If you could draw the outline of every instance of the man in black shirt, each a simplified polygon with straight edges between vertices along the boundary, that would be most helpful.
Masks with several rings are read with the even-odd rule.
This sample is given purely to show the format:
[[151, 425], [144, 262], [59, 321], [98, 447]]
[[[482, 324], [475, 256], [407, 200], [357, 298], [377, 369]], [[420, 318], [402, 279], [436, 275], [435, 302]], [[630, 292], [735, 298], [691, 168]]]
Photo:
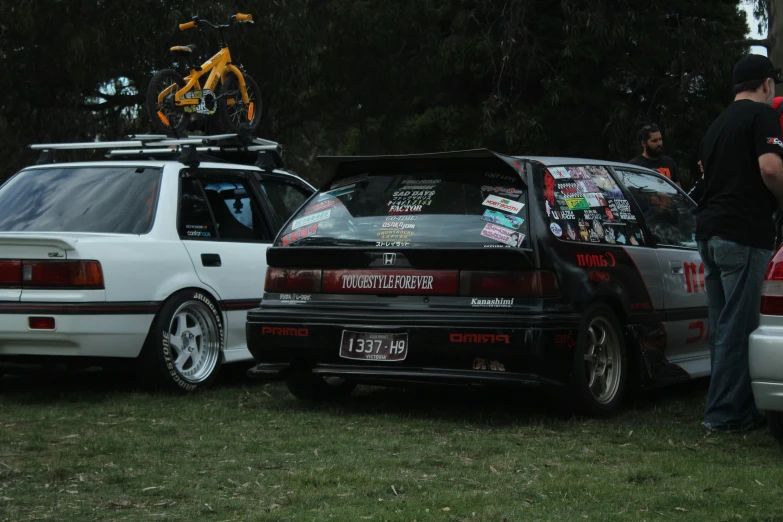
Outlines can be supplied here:
[[756, 408], [752, 392], [748, 363], [748, 337], [759, 325], [761, 289], [767, 265], [773, 253], [775, 234], [773, 215], [783, 199], [783, 144], [778, 116], [771, 106], [776, 83], [781, 83], [781, 71], [764, 55], [747, 55], [736, 64], [733, 73], [735, 99], [710, 127], [702, 142], [699, 155], [704, 170], [703, 193], [698, 206], [696, 237], [701, 257], [704, 264], [709, 316], [710, 346], [712, 375], [703, 425], [708, 430], [718, 432], [739, 432], [763, 426], [764, 417]]
[[660, 129], [655, 125], [645, 125], [638, 133], [637, 139], [642, 149], [642, 153], [629, 161], [629, 163], [655, 170], [672, 181], [681, 186], [679, 175], [675, 161], [671, 158], [663, 154], [663, 141]]

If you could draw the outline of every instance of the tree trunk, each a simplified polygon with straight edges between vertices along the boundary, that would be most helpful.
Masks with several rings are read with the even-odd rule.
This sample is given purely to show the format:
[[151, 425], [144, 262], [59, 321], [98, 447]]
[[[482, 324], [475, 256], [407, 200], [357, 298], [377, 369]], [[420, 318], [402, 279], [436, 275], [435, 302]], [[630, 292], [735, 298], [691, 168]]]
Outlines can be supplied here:
[[[783, 0], [767, 0], [768, 24], [768, 38], [769, 42], [768, 55], [773, 64], [778, 67], [783, 67]], [[776, 96], [783, 96], [783, 84], [779, 84], [776, 88]]]

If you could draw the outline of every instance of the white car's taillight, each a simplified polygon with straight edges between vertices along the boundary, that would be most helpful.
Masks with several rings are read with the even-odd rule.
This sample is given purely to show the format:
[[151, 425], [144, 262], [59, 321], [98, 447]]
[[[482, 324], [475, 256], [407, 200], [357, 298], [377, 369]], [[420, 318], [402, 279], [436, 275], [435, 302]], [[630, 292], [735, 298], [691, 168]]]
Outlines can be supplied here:
[[761, 314], [766, 315], [774, 315], [783, 316], [783, 248], [776, 253], [776, 254], [769, 264], [766, 271], [765, 280], [762, 287], [761, 310]]

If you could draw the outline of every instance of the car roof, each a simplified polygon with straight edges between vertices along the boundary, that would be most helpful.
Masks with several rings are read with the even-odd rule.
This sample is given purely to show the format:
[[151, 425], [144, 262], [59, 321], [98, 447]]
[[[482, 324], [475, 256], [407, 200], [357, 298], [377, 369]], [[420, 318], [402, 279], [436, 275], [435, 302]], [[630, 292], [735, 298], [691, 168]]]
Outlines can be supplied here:
[[[136, 160], [128, 159], [126, 160], [90, 161], [74, 162], [59, 162], [28, 166], [20, 170], [47, 169], [57, 168], [104, 167], [125, 167], [129, 166], [159, 168], [163, 168], [167, 166], [173, 166], [179, 169], [187, 168], [187, 166], [177, 161], [169, 160]], [[258, 167], [252, 165], [218, 162], [203, 162], [199, 164], [199, 169], [205, 169], [242, 170], [288, 176], [301, 181], [312, 187], [311, 184], [302, 178], [290, 172], [283, 170], [276, 169], [270, 172], [264, 171]]]
[[617, 167], [622, 167], [641, 168], [638, 166], [623, 162], [617, 162], [595, 159], [565, 157], [547, 156], [538, 156], [514, 155], [513, 157], [518, 160], [537, 162], [547, 166], [568, 166], [591, 165]]

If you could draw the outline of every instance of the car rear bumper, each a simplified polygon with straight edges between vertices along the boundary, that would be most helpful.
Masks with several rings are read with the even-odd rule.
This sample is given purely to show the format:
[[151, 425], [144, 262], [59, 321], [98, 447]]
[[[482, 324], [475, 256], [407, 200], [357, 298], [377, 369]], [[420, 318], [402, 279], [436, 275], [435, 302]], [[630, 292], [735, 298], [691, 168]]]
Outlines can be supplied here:
[[[258, 364], [248, 375], [270, 378], [284, 377], [292, 364], [305, 363], [316, 375], [349, 377], [359, 381], [382, 383], [396, 381], [440, 383], [485, 383], [535, 385], [559, 385], [567, 382], [569, 364], [581, 319], [580, 315], [542, 316], [525, 316], [506, 313], [434, 312], [419, 313], [378, 310], [336, 310], [305, 307], [281, 308], [257, 308], [248, 312], [246, 328], [248, 347]], [[344, 330], [374, 333], [408, 333], [407, 357], [402, 361], [361, 361], [340, 357], [340, 343]]]
[[[11, 356], [48, 356], [132, 358], [138, 356], [149, 332], [155, 314], [72, 314], [0, 313], [0, 359], [11, 360]], [[27, 319], [31, 316], [40, 316], [53, 317], [55, 322], [55, 330], [31, 330]]]
[[757, 408], [768, 411], [783, 411], [783, 325], [777, 325], [771, 324], [762, 317], [762, 325], [752, 333], [749, 339], [749, 362], [752, 387]]

